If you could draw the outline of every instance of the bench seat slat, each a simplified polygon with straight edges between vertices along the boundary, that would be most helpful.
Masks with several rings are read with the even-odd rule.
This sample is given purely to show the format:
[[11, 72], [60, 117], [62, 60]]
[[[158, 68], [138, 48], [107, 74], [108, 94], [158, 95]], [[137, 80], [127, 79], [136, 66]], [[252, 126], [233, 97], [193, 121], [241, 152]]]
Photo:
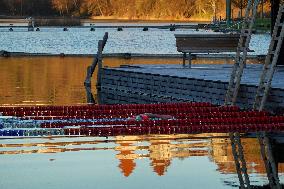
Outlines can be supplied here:
[[176, 44], [178, 52], [199, 53], [208, 53], [229, 52], [236, 52], [240, 37], [240, 35], [238, 34], [177, 34], [175, 35], [176, 39]]

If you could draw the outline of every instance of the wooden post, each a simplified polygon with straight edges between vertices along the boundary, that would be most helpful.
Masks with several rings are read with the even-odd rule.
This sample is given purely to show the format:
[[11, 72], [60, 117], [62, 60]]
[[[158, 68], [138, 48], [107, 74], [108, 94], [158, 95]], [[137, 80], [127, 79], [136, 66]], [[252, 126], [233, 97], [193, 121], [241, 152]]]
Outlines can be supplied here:
[[92, 66], [88, 66], [87, 70], [87, 74], [84, 84], [86, 86], [91, 87], [91, 83], [92, 71]]
[[91, 78], [94, 72], [98, 62], [97, 55], [95, 55], [94, 60], [91, 66], [88, 66], [87, 70], [87, 74], [84, 84], [86, 86], [90, 86], [91, 88]]
[[103, 38], [103, 50], [105, 46], [108, 39], [108, 32], [105, 32], [105, 34]]
[[95, 101], [91, 90], [91, 86], [85, 86], [86, 93], [87, 97], [87, 103], [91, 104], [95, 104]]
[[97, 85], [98, 93], [98, 99], [97, 103], [100, 103], [100, 99], [99, 96], [101, 87], [102, 73], [101, 74], [102, 68], [102, 53], [108, 39], [108, 33], [106, 32], [103, 38], [103, 40], [100, 40], [98, 43], [98, 49], [97, 53], [94, 58], [94, 60], [91, 66], [88, 66], [87, 71], [87, 75], [84, 83], [86, 91], [87, 97], [87, 102], [92, 104], [96, 103], [93, 96], [91, 89], [91, 78], [94, 72], [97, 65], [98, 65]]
[[183, 53], [183, 67], [185, 67], [186, 55], [186, 53]]
[[189, 68], [191, 68], [191, 64], [192, 64], [191, 60], [192, 60], [191, 54], [190, 52], [188, 58], [189, 64]]
[[34, 19], [33, 18], [29, 18], [28, 25], [28, 31], [34, 31]]
[[103, 40], [100, 40], [98, 43], [98, 51], [97, 56], [98, 62], [97, 60], [98, 64], [98, 68], [97, 81], [97, 89], [100, 90], [101, 86], [102, 72], [101, 74], [102, 68], [102, 56], [103, 44]]
[[99, 40], [98, 47], [98, 51], [94, 58], [94, 60], [92, 64], [92, 65], [87, 68], [87, 75], [85, 80], [84, 85], [87, 86], [91, 87], [91, 78], [95, 70], [97, 65], [98, 65], [99, 60], [98, 56], [100, 55], [100, 59], [101, 59], [100, 61], [102, 62], [102, 52], [104, 48], [104, 47], [106, 44], [108, 37], [108, 32], [106, 32], [103, 38], [102, 43], [101, 45]]

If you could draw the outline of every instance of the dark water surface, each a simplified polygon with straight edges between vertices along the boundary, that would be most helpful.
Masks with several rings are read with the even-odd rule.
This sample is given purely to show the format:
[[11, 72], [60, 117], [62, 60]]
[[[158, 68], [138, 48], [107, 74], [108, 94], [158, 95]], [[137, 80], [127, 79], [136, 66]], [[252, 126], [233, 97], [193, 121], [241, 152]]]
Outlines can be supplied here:
[[[0, 188], [6, 189], [37, 188], [50, 188], [54, 189], [61, 188], [75, 189], [80, 188], [100, 188], [104, 189], [117, 188], [157, 188], [166, 189], [175, 188], [179, 189], [192, 188], [239, 188], [240, 183], [236, 172], [236, 168], [230, 140], [227, 134], [196, 134], [194, 135], [160, 135], [138, 136], [121, 136], [108, 138], [100, 137], [52, 137], [30, 138], [0, 138]], [[48, 105], [86, 104], [86, 93], [83, 85], [86, 68], [92, 63], [92, 58], [74, 57], [67, 57], [63, 58], [53, 57], [46, 58], [40, 57], [23, 57], [19, 58], [0, 58], [0, 105], [33, 105], [37, 104]], [[251, 184], [255, 186], [262, 186], [268, 184], [265, 166], [261, 156], [258, 140], [254, 137], [243, 136], [242, 144]], [[106, 66], [118, 66], [122, 64], [166, 64], [181, 63], [180, 59], [127, 59], [108, 58], [104, 60]], [[284, 183], [284, 160], [283, 139], [273, 137], [273, 154], [281, 183]], [[208, 63], [225, 63], [220, 60], [198, 60]], [[92, 93], [96, 93], [94, 86]], [[92, 85], [95, 86], [95, 78]]]

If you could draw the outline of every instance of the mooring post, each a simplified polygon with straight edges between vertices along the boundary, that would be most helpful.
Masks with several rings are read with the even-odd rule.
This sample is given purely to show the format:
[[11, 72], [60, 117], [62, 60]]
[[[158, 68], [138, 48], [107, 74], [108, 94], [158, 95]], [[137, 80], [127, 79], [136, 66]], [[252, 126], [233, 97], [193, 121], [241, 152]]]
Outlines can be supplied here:
[[34, 19], [33, 18], [29, 18], [28, 25], [28, 31], [34, 31]]

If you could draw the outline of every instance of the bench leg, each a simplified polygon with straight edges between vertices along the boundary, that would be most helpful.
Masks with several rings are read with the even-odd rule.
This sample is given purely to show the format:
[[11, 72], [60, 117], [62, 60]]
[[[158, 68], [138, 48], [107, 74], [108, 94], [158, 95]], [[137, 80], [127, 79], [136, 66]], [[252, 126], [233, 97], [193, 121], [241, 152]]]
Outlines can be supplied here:
[[190, 61], [192, 61], [191, 54], [192, 53], [189, 53], [188, 60], [189, 64], [189, 68], [191, 68], [191, 66], [192, 62]]
[[185, 67], [186, 55], [186, 53], [183, 53], [183, 67]]

